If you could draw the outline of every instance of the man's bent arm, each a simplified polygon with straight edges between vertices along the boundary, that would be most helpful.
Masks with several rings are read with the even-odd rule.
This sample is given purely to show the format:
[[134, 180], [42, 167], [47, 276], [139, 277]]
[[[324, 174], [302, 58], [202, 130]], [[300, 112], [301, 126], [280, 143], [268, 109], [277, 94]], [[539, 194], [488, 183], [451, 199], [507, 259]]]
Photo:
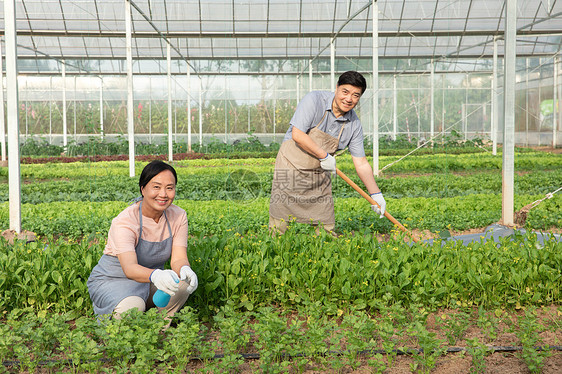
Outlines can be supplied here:
[[323, 150], [309, 135], [293, 126], [292, 131], [292, 137], [295, 142], [305, 151], [314, 157], [321, 159], [325, 158], [327, 151]]

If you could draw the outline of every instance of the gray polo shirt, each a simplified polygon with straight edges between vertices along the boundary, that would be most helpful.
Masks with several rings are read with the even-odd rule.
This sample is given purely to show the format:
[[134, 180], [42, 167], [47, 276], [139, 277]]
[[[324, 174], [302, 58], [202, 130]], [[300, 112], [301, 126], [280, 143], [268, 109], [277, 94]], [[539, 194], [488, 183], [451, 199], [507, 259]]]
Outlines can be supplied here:
[[329, 91], [312, 91], [305, 96], [299, 103], [293, 116], [290, 122], [290, 126], [284, 138], [284, 141], [292, 138], [292, 128], [295, 127], [306, 133], [318, 124], [325, 112], [328, 111], [322, 123], [318, 126], [319, 130], [327, 133], [332, 136], [337, 138], [342, 125], [346, 124], [339, 141], [338, 150], [345, 149], [347, 146], [351, 155], [355, 157], [364, 157], [365, 153], [363, 143], [363, 131], [361, 122], [353, 109], [337, 119], [332, 112], [332, 103], [336, 94]]

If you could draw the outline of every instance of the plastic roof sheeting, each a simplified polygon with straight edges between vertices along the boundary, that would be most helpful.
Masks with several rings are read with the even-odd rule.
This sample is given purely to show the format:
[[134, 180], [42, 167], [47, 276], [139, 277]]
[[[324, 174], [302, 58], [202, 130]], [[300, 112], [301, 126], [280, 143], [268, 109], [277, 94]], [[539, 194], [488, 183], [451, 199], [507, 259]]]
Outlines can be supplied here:
[[[132, 0], [133, 39], [133, 59], [166, 59], [166, 37], [179, 52], [172, 50], [172, 58], [196, 60], [221, 59], [293, 59], [330, 58], [329, 42], [335, 36], [336, 55], [340, 58], [369, 58], [372, 53], [372, 12], [370, 0], [195, 0]], [[503, 55], [503, 41], [505, 0], [379, 0], [379, 58], [474, 58], [491, 56], [494, 36], [499, 38], [499, 53]], [[17, 0], [18, 55], [22, 58], [82, 60], [99, 59], [103, 60], [124, 59], [126, 55], [125, 44], [124, 0]], [[562, 0], [518, 0], [518, 32], [517, 55], [553, 55], [560, 50], [562, 30]], [[2, 3], [0, 29], [4, 28], [3, 7]]]

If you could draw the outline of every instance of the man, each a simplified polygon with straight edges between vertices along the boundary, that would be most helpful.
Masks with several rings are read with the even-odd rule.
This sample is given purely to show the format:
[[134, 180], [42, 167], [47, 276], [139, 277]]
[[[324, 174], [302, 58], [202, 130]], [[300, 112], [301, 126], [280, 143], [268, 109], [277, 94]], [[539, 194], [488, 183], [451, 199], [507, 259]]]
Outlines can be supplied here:
[[328, 91], [313, 91], [306, 95], [298, 105], [276, 159], [270, 205], [270, 217], [269, 226], [272, 231], [285, 232], [288, 221], [294, 220], [298, 222], [323, 226], [328, 232], [333, 232], [335, 225], [334, 205], [331, 189], [331, 175], [336, 175], [336, 161], [333, 155], [336, 151], [348, 147], [357, 173], [373, 199], [380, 205], [380, 209], [374, 204], [372, 208], [381, 218], [384, 214], [386, 203], [373, 175], [373, 171], [365, 155], [363, 143], [363, 130], [358, 117], [353, 110], [366, 89], [366, 79], [358, 72], [348, 70], [339, 77], [335, 94]]

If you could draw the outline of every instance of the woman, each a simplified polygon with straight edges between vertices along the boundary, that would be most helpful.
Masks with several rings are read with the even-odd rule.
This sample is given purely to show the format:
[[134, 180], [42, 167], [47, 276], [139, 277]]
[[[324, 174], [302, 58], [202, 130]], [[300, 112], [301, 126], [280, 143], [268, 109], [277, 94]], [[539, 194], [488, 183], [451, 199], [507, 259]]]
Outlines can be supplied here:
[[[118, 319], [125, 311], [136, 308], [143, 312], [147, 309], [153, 307], [152, 297], [158, 289], [172, 296], [164, 309], [170, 319], [186, 301], [190, 294], [194, 292], [198, 285], [198, 278], [189, 265], [187, 249], [188, 221], [184, 210], [172, 204], [176, 194], [177, 174], [173, 167], [157, 159], [148, 164], [143, 170], [139, 179], [139, 184], [141, 196], [138, 201], [125, 209], [113, 220], [109, 231], [107, 244], [101, 258], [92, 271], [87, 283], [94, 310], [97, 315], [110, 315]], [[164, 265], [170, 260], [171, 269], [164, 270]]]

